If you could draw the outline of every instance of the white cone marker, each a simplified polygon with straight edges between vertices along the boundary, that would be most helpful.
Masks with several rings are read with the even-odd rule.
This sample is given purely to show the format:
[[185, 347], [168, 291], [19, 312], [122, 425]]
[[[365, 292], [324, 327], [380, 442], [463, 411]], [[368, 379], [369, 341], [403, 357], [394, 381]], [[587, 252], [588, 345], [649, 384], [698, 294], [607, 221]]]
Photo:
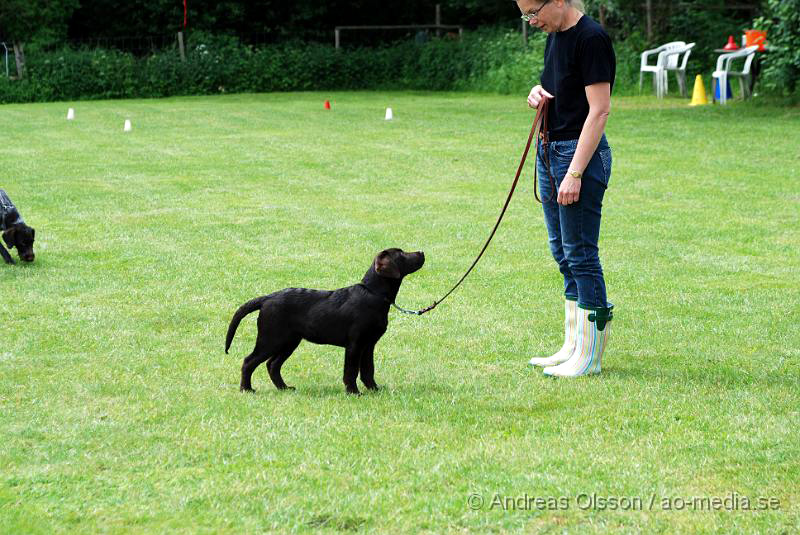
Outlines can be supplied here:
[[126, 118], [124, 125], [123, 131], [127, 132], [132, 130], [131, 121], [127, 119]]
[[393, 115], [392, 108], [388, 108], [386, 109], [385, 120], [391, 120], [393, 119]]
[[67, 115], [67, 120], [73, 120], [75, 115], [74, 113], [74, 109], [69, 107]]

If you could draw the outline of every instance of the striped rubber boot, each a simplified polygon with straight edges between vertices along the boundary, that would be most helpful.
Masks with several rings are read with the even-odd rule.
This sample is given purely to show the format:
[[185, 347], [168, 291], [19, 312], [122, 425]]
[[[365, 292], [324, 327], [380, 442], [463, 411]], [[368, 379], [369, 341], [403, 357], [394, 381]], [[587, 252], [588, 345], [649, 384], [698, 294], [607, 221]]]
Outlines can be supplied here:
[[577, 311], [577, 299], [569, 297], [565, 297], [565, 340], [561, 349], [556, 353], [549, 357], [534, 357], [529, 362], [530, 365], [535, 366], [547, 367], [557, 365], [568, 360], [574, 350], [576, 343]]
[[549, 367], [544, 369], [544, 374], [549, 376], [564, 377], [576, 377], [584, 375], [599, 373], [601, 369], [601, 361], [610, 333], [613, 316], [613, 304], [606, 308], [589, 308], [578, 305], [577, 317], [577, 340], [575, 349], [568, 360], [556, 366]]

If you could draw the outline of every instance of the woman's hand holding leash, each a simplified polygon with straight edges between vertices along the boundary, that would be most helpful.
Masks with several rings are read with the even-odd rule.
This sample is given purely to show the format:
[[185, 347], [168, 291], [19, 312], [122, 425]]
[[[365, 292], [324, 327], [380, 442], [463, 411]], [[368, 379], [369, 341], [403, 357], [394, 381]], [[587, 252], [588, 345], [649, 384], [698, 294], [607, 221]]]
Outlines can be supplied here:
[[[557, 203], [565, 206], [579, 201], [581, 185], [580, 178], [568, 174], [564, 179], [558, 189]], [[555, 98], [551, 94], [544, 90], [540, 84], [532, 88], [528, 96], [527, 101], [530, 108], [538, 108], [541, 102], [547, 99]]]
[[537, 85], [532, 88], [527, 99], [528, 105], [532, 108], [538, 108], [541, 101], [550, 98], [555, 98], [551, 94], [544, 90], [541, 85]]

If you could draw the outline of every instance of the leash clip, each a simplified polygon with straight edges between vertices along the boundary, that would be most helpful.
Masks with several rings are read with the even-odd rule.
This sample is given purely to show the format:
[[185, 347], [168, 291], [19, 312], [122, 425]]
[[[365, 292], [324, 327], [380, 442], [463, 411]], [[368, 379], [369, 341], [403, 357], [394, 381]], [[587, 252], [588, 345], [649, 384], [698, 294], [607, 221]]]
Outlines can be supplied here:
[[431, 310], [439, 304], [435, 301], [432, 305], [418, 311], [410, 310], [405, 309], [399, 306], [395, 303], [391, 303], [396, 309], [402, 313], [406, 314], [415, 315], [421, 315]]
[[402, 313], [406, 314], [415, 315], [420, 315], [421, 312], [419, 311], [408, 310], [401, 307], [395, 304], [396, 303], [392, 303], [390, 304], [396, 308], [396, 309]]
[[434, 301], [431, 305], [421, 310], [416, 314], [421, 315], [429, 311], [434, 309], [439, 303], [440, 302]]

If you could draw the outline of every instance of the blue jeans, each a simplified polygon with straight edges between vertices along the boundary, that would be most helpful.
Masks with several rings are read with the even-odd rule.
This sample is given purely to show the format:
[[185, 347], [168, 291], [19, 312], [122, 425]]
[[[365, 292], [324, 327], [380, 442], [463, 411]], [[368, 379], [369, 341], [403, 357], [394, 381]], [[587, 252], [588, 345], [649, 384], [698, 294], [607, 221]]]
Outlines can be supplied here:
[[599, 260], [598, 245], [601, 217], [602, 200], [610, 178], [612, 159], [611, 151], [604, 134], [596, 150], [583, 174], [581, 188], [578, 202], [565, 206], [557, 204], [557, 191], [553, 192], [544, 161], [544, 150], [548, 151], [550, 162], [550, 172], [558, 188], [566, 175], [578, 144], [578, 140], [552, 141], [545, 145], [540, 140], [537, 161], [540, 198], [544, 201], [543, 208], [551, 252], [563, 275], [565, 296], [578, 300], [578, 304], [585, 307], [600, 308], [608, 307], [603, 271]]

